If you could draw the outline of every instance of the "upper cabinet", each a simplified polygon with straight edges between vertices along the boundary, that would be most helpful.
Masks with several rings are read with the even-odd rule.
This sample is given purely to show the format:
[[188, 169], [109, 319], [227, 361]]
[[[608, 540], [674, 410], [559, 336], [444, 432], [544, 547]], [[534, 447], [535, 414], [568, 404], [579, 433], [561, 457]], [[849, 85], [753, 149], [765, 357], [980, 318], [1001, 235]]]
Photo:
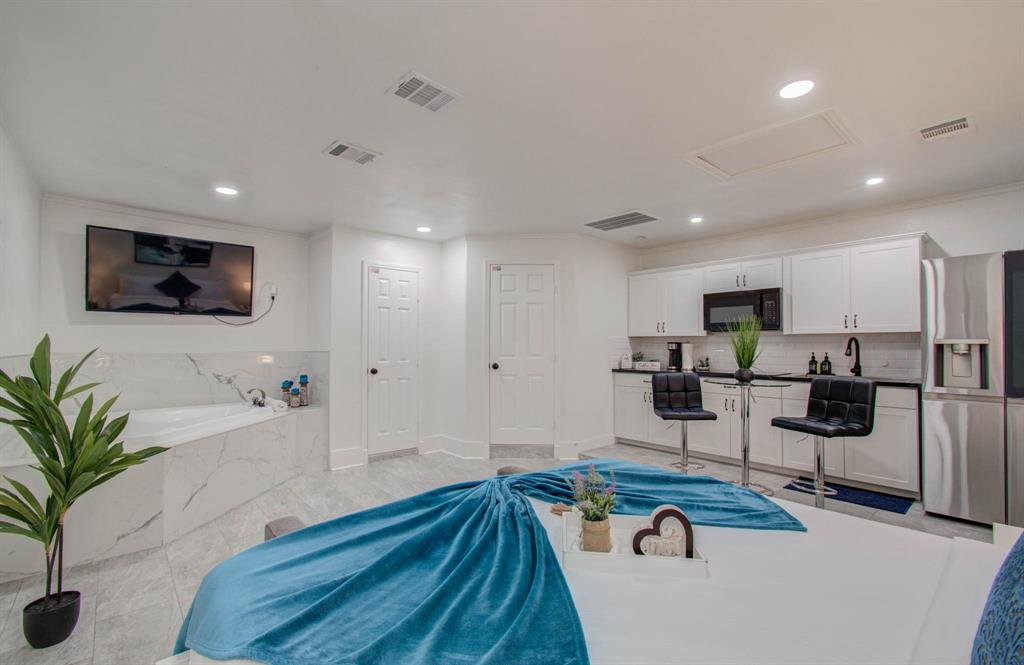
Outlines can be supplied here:
[[798, 334], [899, 332], [918, 332], [921, 328], [920, 268], [922, 236], [908, 235], [891, 239], [844, 244], [778, 257], [759, 258], [630, 275], [628, 334], [632, 336], [703, 336], [703, 294], [783, 288], [783, 327], [785, 333]]
[[921, 327], [920, 306], [921, 295], [920, 286], [920, 242], [916, 239], [887, 242], [852, 247], [850, 263], [850, 301], [852, 329], [862, 332], [919, 332]]
[[790, 304], [787, 331], [794, 334], [864, 332], [915, 332], [920, 330], [920, 238], [910, 238], [809, 252], [788, 257], [789, 266], [786, 290]]
[[702, 314], [703, 275], [701, 269], [686, 269], [662, 273], [635, 275], [629, 276], [629, 309], [628, 332], [629, 336], [690, 336], [703, 335]]
[[705, 291], [711, 293], [776, 288], [782, 286], [782, 258], [774, 257], [733, 263], [714, 265], [705, 268]]

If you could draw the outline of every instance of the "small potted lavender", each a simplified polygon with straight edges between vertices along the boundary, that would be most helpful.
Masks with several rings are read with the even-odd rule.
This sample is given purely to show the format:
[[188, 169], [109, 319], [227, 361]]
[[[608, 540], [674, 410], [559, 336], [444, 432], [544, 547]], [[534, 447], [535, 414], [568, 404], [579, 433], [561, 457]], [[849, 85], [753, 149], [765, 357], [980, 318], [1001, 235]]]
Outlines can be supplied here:
[[582, 530], [581, 549], [585, 551], [598, 552], [610, 552], [612, 548], [609, 514], [614, 508], [616, 503], [614, 471], [610, 471], [610, 482], [606, 483], [605, 479], [596, 469], [594, 465], [590, 465], [586, 476], [577, 471], [573, 471], [573, 477], [570, 485], [574, 494], [575, 506], [582, 515]]

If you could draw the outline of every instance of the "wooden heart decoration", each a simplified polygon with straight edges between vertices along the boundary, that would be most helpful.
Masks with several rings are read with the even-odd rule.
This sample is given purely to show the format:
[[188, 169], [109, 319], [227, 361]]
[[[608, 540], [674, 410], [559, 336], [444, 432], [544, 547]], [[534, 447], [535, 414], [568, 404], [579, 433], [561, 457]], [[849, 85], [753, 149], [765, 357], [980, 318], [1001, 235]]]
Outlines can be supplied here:
[[680, 509], [671, 505], [664, 505], [655, 509], [651, 514], [652, 521], [650, 526], [640, 527], [634, 531], [632, 542], [634, 553], [638, 555], [645, 555], [641, 546], [644, 538], [652, 536], [662, 538], [662, 524], [669, 518], [676, 518], [683, 527], [684, 553], [685, 558], [694, 558], [693, 531], [691, 523]]

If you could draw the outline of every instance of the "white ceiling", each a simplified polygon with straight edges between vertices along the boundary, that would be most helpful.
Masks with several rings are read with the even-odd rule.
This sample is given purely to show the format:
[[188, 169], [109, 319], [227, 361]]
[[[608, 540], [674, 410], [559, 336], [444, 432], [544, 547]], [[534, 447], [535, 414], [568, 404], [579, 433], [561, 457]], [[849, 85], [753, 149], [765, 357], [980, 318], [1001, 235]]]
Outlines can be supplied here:
[[[425, 223], [439, 240], [467, 233], [580, 231], [586, 222], [637, 208], [661, 219], [645, 226], [594, 235], [647, 246], [1024, 180], [1024, 2], [844, 3], [292, 3], [166, 2], [153, 3], [3, 2], [0, 6], [0, 106], [6, 126], [50, 192], [268, 227], [305, 231], [335, 223], [409, 236]], [[790, 165], [721, 181], [685, 160], [687, 154], [747, 132], [833, 108], [858, 143]], [[434, 114], [386, 93], [389, 87], [412, 68], [461, 93], [462, 98]], [[951, 139], [925, 144], [917, 129], [969, 114], [977, 130]], [[382, 152], [384, 157], [365, 167], [321, 154], [334, 138]], [[804, 77], [818, 82], [812, 94], [786, 101], [775, 94], [783, 84]], [[211, 193], [217, 183], [236, 184], [243, 194], [233, 201]], [[888, 179], [880, 187], [864, 187], [863, 179], [879, 173]]]

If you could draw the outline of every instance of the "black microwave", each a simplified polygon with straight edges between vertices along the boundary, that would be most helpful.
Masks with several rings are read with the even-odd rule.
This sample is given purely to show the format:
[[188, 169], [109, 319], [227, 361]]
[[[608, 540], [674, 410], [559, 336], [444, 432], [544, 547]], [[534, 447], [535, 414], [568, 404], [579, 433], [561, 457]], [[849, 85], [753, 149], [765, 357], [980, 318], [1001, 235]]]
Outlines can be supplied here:
[[781, 288], [759, 290], [703, 294], [704, 310], [704, 330], [709, 331], [727, 331], [727, 322], [736, 321], [746, 315], [755, 315], [761, 318], [763, 330], [777, 331], [782, 329], [782, 303]]

